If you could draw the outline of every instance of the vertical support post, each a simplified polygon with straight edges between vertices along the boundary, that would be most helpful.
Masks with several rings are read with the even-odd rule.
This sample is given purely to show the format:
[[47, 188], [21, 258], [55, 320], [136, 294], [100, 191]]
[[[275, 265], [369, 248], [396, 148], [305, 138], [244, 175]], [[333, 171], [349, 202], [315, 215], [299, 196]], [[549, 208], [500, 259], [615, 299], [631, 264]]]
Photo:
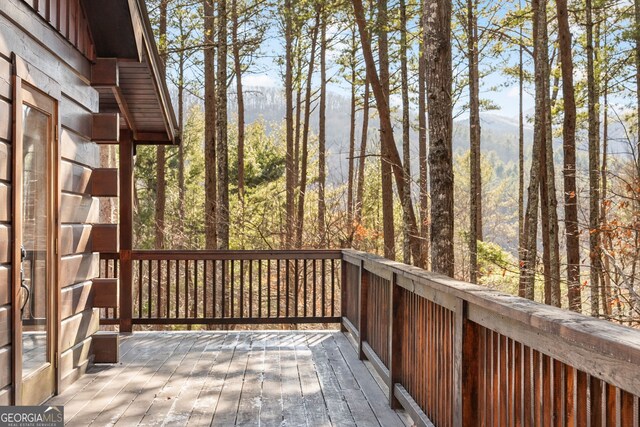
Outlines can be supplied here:
[[392, 409], [400, 409], [402, 406], [394, 394], [394, 387], [396, 383], [400, 382], [400, 374], [402, 359], [402, 335], [401, 331], [404, 326], [402, 321], [403, 317], [403, 308], [401, 298], [401, 290], [397, 283], [397, 274], [393, 272], [390, 282], [389, 325], [388, 331], [389, 337], [389, 380], [388, 384], [389, 392], [389, 404]]
[[344, 253], [342, 253], [341, 266], [341, 279], [340, 283], [341, 297], [340, 312], [341, 320], [340, 324], [341, 332], [347, 332], [348, 330], [344, 323], [344, 317], [346, 317], [348, 312], [347, 309], [347, 288], [351, 285], [346, 281], [348, 281], [347, 272], [347, 263], [344, 259]]
[[464, 300], [458, 299], [455, 306], [454, 366], [454, 407], [453, 416], [454, 426], [467, 426], [476, 425], [477, 421], [475, 417], [478, 411], [479, 376], [480, 358], [477, 353], [479, 341], [479, 329], [478, 325], [468, 320], [466, 312], [467, 304]]
[[119, 200], [120, 230], [120, 257], [119, 282], [120, 286], [119, 299], [119, 320], [120, 332], [132, 332], [132, 291], [133, 271], [132, 267], [133, 221], [133, 187], [134, 145], [131, 131], [124, 131], [121, 135], [119, 146], [119, 152], [120, 196]]
[[366, 339], [367, 311], [368, 299], [368, 288], [369, 276], [364, 267], [364, 260], [361, 260], [359, 270], [359, 322], [358, 329], [359, 329], [358, 348], [359, 360], [365, 360], [366, 358], [364, 353], [362, 344]]

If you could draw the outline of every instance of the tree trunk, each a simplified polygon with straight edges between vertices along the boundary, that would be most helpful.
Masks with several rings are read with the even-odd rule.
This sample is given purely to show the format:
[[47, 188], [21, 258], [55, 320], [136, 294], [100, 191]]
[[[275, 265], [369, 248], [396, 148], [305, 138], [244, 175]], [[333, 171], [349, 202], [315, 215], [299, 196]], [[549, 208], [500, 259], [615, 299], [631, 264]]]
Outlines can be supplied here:
[[347, 203], [347, 213], [346, 228], [349, 238], [349, 247], [352, 240], [354, 224], [354, 186], [355, 164], [355, 143], [356, 121], [356, 81], [357, 75], [356, 71], [357, 63], [356, 54], [357, 50], [356, 37], [356, 30], [354, 25], [351, 29], [352, 33], [349, 63], [351, 73], [350, 116], [349, 150], [348, 161]]
[[[518, 139], [519, 153], [518, 161], [519, 181], [518, 204], [518, 248], [519, 260], [524, 259], [525, 249], [524, 244], [525, 240], [524, 229], [524, 155], [524, 109], [523, 105], [524, 85], [523, 49], [523, 29], [521, 24], [519, 28], [519, 66], [518, 70], [519, 76], [519, 133]], [[520, 2], [520, 9], [523, 7]]]
[[[391, 160], [389, 158], [389, 150], [386, 143], [382, 142], [390, 137], [385, 132], [392, 132], [392, 129], [386, 129], [382, 125], [380, 130], [381, 140], [381, 180], [382, 202], [382, 211], [384, 246], [384, 257], [395, 260], [395, 237], [394, 220], [393, 197]], [[378, 0], [377, 30], [378, 36], [379, 71], [382, 94], [388, 104], [389, 96], [389, 70], [387, 16], [387, 0]], [[405, 187], [404, 176], [400, 185]], [[382, 114], [378, 108], [380, 116]]]
[[527, 204], [524, 218], [523, 243], [523, 252], [520, 262], [521, 271], [519, 289], [519, 296], [533, 300], [535, 296], [535, 279], [537, 255], [537, 244], [538, 210], [540, 184], [541, 152], [545, 143], [546, 133], [545, 125], [547, 104], [545, 92], [547, 88], [545, 73], [544, 52], [547, 48], [546, 44], [541, 43], [540, 35], [541, 27], [546, 20], [541, 20], [541, 14], [546, 9], [541, 3], [547, 0], [532, 0], [533, 20], [535, 103], [534, 136], [529, 184], [527, 194]]
[[238, 0], [232, 0], [232, 45], [234, 61], [234, 69], [236, 82], [237, 102], [237, 140], [238, 174], [237, 178], [238, 182], [238, 194], [241, 204], [244, 205], [244, 196], [245, 174], [244, 170], [245, 134], [245, 113], [243, 89], [242, 78], [242, 66], [240, 52], [240, 43], [238, 39], [239, 20], [238, 17]]
[[[548, 54], [548, 49], [544, 48], [540, 53], [544, 56], [543, 60], [546, 89], [545, 93], [545, 119], [544, 123], [545, 129], [545, 154], [543, 163], [546, 169], [544, 184], [546, 197], [542, 201], [547, 212], [541, 219], [547, 223], [548, 233], [542, 234], [548, 238], [548, 246], [545, 250], [545, 255], [548, 259], [548, 272], [545, 272], [545, 280], [548, 280], [550, 293], [548, 303], [559, 308], [561, 304], [560, 293], [560, 269], [559, 246], [559, 230], [557, 208], [557, 199], [555, 181], [555, 169], [553, 155], [552, 119], [551, 112], [552, 107], [549, 90], [550, 84], [550, 70]], [[547, 17], [547, 0], [540, 2], [543, 7], [541, 11], [541, 42], [542, 46], [548, 46]], [[559, 85], [559, 77], [555, 76], [554, 92]]]
[[[362, 0], [353, 0], [353, 4], [356, 20], [358, 26], [368, 79], [374, 94], [381, 124], [382, 133], [381, 142], [389, 150], [386, 154], [390, 157], [393, 174], [401, 201], [404, 196], [404, 171], [402, 167], [402, 163], [395, 144], [390, 116], [390, 111], [388, 101], [384, 94], [381, 83], [375, 64], [365, 18]], [[409, 212], [409, 221], [412, 251], [412, 257], [419, 260], [420, 252], [420, 242], [415, 214], [412, 203], [408, 206]]]
[[594, 60], [592, 1], [586, 0], [586, 42], [587, 64], [587, 93], [588, 115], [588, 141], [589, 163], [589, 237], [590, 259], [591, 266], [590, 275], [591, 305], [591, 315], [596, 317], [600, 315], [599, 292], [599, 281], [601, 264], [600, 259], [599, 234], [599, 206], [600, 202], [599, 189], [599, 142], [598, 138], [599, 128], [599, 118], [597, 108], [598, 99]]
[[356, 198], [355, 207], [355, 220], [358, 225], [361, 223], [362, 219], [363, 197], [364, 193], [364, 181], [365, 175], [366, 155], [368, 136], [370, 92], [370, 87], [368, 77], [365, 77], [365, 88], [363, 100], [362, 126], [361, 135], [357, 180]]
[[[181, 49], [179, 53], [178, 64], [178, 79], [179, 83], [177, 88], [178, 116], [178, 125], [179, 129], [183, 129], [184, 119], [184, 79], [185, 51]], [[185, 186], [184, 169], [185, 165], [184, 156], [184, 144], [179, 144], [178, 149], [178, 211], [182, 212], [185, 208]], [[178, 248], [184, 248], [185, 241], [184, 218], [179, 215], [178, 222]], [[184, 36], [182, 33], [182, 25], [180, 25], [181, 29], [181, 43], [184, 43]]]
[[[401, 72], [402, 119], [403, 160], [405, 193], [404, 198], [401, 202], [406, 206], [411, 197], [411, 181], [410, 130], [409, 91], [407, 57], [407, 13], [405, 0], [400, 0], [400, 50]], [[409, 227], [408, 210], [403, 207], [403, 260], [405, 264], [411, 264], [411, 251]], [[419, 258], [414, 261], [419, 264]]]
[[[166, 208], [166, 190], [165, 159], [165, 149], [164, 145], [158, 145], [156, 151], [156, 189], [155, 212], [155, 249], [164, 249], [165, 210]], [[159, 38], [160, 39], [159, 48], [160, 56], [163, 62], [162, 67], [162, 74], [166, 79], [167, 45], [167, 6], [168, 0], [160, 0], [160, 7]]]
[[292, 61], [292, 43], [293, 37], [291, 0], [285, 0], [283, 10], [285, 22], [285, 79], [286, 115], [286, 153], [285, 166], [286, 196], [285, 241], [285, 249], [291, 248], [294, 222], [294, 190], [293, 143], [293, 106]]
[[[421, 19], [420, 24], [422, 35], [420, 40], [418, 80], [418, 128], [419, 138], [418, 142], [419, 168], [419, 196], [420, 236], [421, 242], [419, 267], [426, 269], [428, 267], [429, 245], [429, 198], [427, 156], [427, 127], [426, 122], [427, 118], [426, 113], [426, 66], [427, 68], [425, 53], [425, 31], [422, 25], [425, 19]], [[426, 13], [426, 9], [423, 6], [422, 13]]]
[[469, 78], [470, 124], [470, 230], [469, 235], [470, 281], [476, 284], [478, 277], [478, 261], [477, 256], [478, 240], [482, 240], [482, 197], [481, 174], [481, 132], [480, 117], [479, 68], [477, 22], [476, 12], [477, 6], [476, 0], [467, 0], [467, 27]]
[[216, 138], [218, 200], [217, 207], [217, 236], [219, 249], [229, 249], [229, 231], [230, 227], [229, 204], [228, 148], [227, 120], [227, 17], [226, 0], [219, 0], [218, 5], [218, 61], [217, 80], [218, 84], [217, 91], [217, 120], [216, 129], [217, 133]]
[[318, 29], [320, 16], [318, 11], [316, 18], [315, 25], [312, 30], [311, 40], [311, 47], [306, 86], [304, 116], [302, 135], [300, 181], [300, 186], [298, 194], [296, 225], [296, 239], [295, 248], [302, 248], [302, 243], [304, 220], [304, 211], [307, 180], [308, 148], [308, 143], [311, 108], [312, 82], [314, 68]]
[[573, 78], [573, 62], [571, 48], [571, 35], [568, 16], [567, 0], [556, 0], [560, 57], [562, 77], [562, 83], [564, 110], [563, 125], [564, 183], [565, 223], [567, 270], [567, 279], [569, 308], [574, 311], [581, 312], [580, 269], [580, 249], [578, 219], [578, 203], [576, 183], [576, 108]]
[[431, 201], [431, 270], [453, 277], [454, 272], [453, 219], [454, 215], [453, 204], [454, 181], [452, 163], [452, 97], [451, 10], [451, 2], [444, 0], [426, 0], [426, 21], [424, 25], [426, 32], [425, 50], [427, 65], [427, 81], [429, 140], [429, 169]]
[[326, 204], [325, 197], [326, 175], [326, 115], [327, 93], [326, 59], [327, 45], [327, 37], [326, 33], [327, 23], [327, 14], [324, 6], [321, 6], [320, 35], [320, 70], [321, 74], [320, 83], [319, 122], [319, 130], [318, 141], [319, 145], [318, 162], [318, 216], [319, 246], [326, 249], [328, 245], [326, 233]]
[[216, 122], [215, 77], [215, 59], [214, 40], [215, 26], [213, 0], [203, 0], [204, 12], [204, 26], [205, 30], [204, 41], [204, 95], [205, 137], [204, 145], [205, 155], [205, 249], [217, 249], [217, 239], [216, 226], [217, 222], [216, 213], [217, 188], [216, 179], [216, 132], [215, 128]]

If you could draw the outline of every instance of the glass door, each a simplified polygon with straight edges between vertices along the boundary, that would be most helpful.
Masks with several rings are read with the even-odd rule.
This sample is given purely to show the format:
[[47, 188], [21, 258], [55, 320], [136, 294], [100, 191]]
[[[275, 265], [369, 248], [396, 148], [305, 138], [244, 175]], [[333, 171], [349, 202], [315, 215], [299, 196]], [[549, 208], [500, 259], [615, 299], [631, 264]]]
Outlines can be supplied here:
[[20, 156], [21, 171], [16, 171], [19, 182], [16, 196], [20, 198], [13, 213], [19, 215], [20, 231], [16, 239], [14, 248], [20, 256], [19, 288], [22, 381], [21, 404], [38, 404], [54, 393], [55, 379], [54, 326], [55, 318], [54, 313], [56, 297], [55, 280], [55, 244], [56, 230], [55, 213], [56, 197], [54, 179], [57, 175], [55, 160], [55, 102], [44, 94], [25, 85], [21, 92], [22, 103], [18, 118], [21, 123], [21, 140], [16, 147], [16, 155]]

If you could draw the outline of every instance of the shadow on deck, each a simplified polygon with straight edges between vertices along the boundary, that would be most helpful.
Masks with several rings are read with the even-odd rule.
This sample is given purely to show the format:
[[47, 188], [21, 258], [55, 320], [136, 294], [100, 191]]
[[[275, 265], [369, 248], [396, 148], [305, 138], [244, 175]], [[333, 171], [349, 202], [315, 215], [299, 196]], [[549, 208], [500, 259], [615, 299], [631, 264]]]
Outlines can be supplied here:
[[335, 331], [248, 331], [208, 332], [139, 332], [121, 337], [120, 364], [94, 366], [66, 391], [46, 403], [65, 405], [65, 419], [68, 425], [86, 426], [91, 425], [212, 425], [219, 426], [244, 425], [328, 426], [332, 425], [381, 426], [403, 426], [411, 424], [411, 419], [403, 412], [390, 409], [385, 385], [368, 365], [359, 360], [352, 344], [343, 333]]

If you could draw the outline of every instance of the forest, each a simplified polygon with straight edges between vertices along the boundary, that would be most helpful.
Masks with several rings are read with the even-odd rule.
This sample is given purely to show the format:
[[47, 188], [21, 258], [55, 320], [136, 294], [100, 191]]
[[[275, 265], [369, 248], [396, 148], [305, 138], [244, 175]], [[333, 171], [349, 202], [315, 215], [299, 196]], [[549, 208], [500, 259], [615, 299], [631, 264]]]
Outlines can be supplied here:
[[537, 301], [636, 327], [640, 322], [640, 0], [281, 0], [146, 0], [182, 135], [180, 146], [138, 146], [136, 160], [135, 203], [135, 246], [141, 249], [282, 249], [351, 247]]

